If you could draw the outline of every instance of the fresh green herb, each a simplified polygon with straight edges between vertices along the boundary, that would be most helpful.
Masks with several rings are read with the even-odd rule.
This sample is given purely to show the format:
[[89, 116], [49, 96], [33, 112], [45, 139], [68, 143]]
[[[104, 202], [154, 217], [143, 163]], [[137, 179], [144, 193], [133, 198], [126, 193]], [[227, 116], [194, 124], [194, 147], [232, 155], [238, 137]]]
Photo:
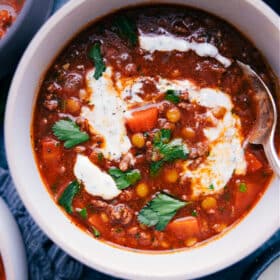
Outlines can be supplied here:
[[185, 145], [183, 144], [181, 139], [175, 139], [167, 144], [171, 137], [171, 133], [170, 130], [164, 129], [157, 133], [156, 134], [153, 141], [153, 151], [160, 154], [161, 158], [159, 161], [152, 162], [150, 166], [150, 172], [152, 176], [155, 176], [159, 171], [163, 164], [167, 162], [171, 162], [177, 159], [186, 159], [188, 155], [188, 151]]
[[155, 226], [156, 230], [162, 231], [173, 217], [174, 217], [177, 211], [188, 204], [187, 202], [183, 202], [163, 193], [159, 194], [152, 200], [139, 212], [138, 217], [138, 221], [143, 224], [149, 227]]
[[52, 130], [54, 134], [59, 140], [64, 141], [64, 147], [67, 148], [71, 148], [75, 146], [88, 140], [89, 140], [89, 136], [86, 132], [82, 132], [77, 124], [71, 120], [62, 120], [58, 121], [53, 125]]
[[101, 233], [100, 235], [100, 232], [96, 227], [92, 226], [92, 231], [94, 235], [96, 238], [100, 237]]
[[79, 192], [80, 188], [80, 186], [78, 182], [77, 181], [73, 181], [68, 185], [62, 194], [58, 201], [61, 206], [65, 208], [65, 209], [68, 213], [72, 213], [73, 212], [72, 205], [73, 200], [75, 196]]
[[134, 184], [141, 179], [141, 175], [139, 170], [135, 169], [124, 172], [117, 168], [113, 167], [109, 169], [108, 173], [112, 176], [115, 181], [117, 185], [118, 189], [122, 190]]
[[176, 90], [172, 90], [170, 89], [166, 91], [165, 99], [175, 104], [178, 104], [180, 101], [180, 91]]
[[127, 39], [134, 47], [137, 43], [137, 30], [134, 22], [125, 16], [118, 16], [115, 21], [115, 26], [117, 27], [119, 35], [124, 39]]
[[247, 190], [247, 185], [244, 183], [240, 183], [239, 186], [239, 191], [243, 193], [245, 193]]
[[215, 189], [213, 184], [212, 184], [208, 187], [210, 190], [214, 190]]
[[104, 158], [104, 156], [102, 152], [99, 152], [97, 156], [98, 157], [98, 161], [101, 162]]
[[197, 210], [193, 210], [191, 214], [193, 217], [197, 217], [198, 215], [198, 214]]
[[87, 211], [87, 209], [85, 208], [81, 209], [79, 212], [80, 216], [84, 219], [86, 219], [88, 214]]
[[106, 66], [103, 60], [103, 58], [101, 52], [100, 43], [94, 43], [94, 44], [90, 50], [89, 55], [90, 58], [94, 61], [95, 69], [94, 78], [97, 80], [101, 77], [103, 72], [106, 70]]

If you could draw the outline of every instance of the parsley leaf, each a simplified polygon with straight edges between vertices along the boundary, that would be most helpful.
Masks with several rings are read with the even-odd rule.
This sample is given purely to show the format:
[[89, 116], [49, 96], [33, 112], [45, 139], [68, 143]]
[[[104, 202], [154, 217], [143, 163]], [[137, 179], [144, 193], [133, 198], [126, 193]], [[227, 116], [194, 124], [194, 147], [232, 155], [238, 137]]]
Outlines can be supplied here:
[[130, 43], [134, 46], [137, 44], [137, 30], [134, 22], [126, 17], [127, 16], [118, 16], [115, 20], [115, 26], [117, 27], [119, 35], [123, 38], [126, 39], [128, 39]]
[[79, 212], [80, 216], [84, 219], [86, 219], [88, 214], [87, 213], [87, 209], [85, 208], [81, 209]]
[[167, 144], [171, 137], [171, 131], [166, 129], [163, 129], [155, 135], [153, 143], [153, 148], [154, 152], [159, 153], [161, 157], [162, 158], [158, 161], [152, 162], [150, 166], [150, 172], [152, 176], [155, 176], [163, 165], [163, 164], [167, 162], [171, 162], [177, 159], [186, 159], [188, 155], [188, 151], [185, 145], [183, 144], [181, 139], [175, 139]]
[[176, 90], [170, 90], [172, 89], [166, 91], [165, 99], [175, 104], [178, 104], [180, 101], [180, 92]]
[[103, 58], [101, 52], [100, 43], [94, 43], [94, 44], [91, 48], [89, 53], [89, 57], [94, 61], [95, 69], [94, 78], [97, 80], [101, 77], [103, 72], [106, 70], [106, 66], [103, 60]]
[[243, 193], [245, 193], [247, 190], [247, 185], [244, 183], [240, 183], [239, 186], [239, 191]]
[[58, 121], [53, 125], [52, 130], [54, 134], [59, 140], [64, 141], [64, 147], [67, 148], [71, 148], [75, 146], [88, 140], [89, 140], [89, 136], [86, 132], [82, 132], [77, 124], [71, 120], [62, 120]]
[[215, 189], [213, 184], [212, 184], [208, 187], [210, 190], [214, 190]]
[[117, 168], [113, 167], [109, 169], [108, 173], [112, 176], [115, 181], [118, 188], [118, 189], [122, 190], [134, 184], [141, 179], [141, 175], [139, 170], [135, 169], [124, 172]]
[[93, 234], [96, 238], [100, 237], [101, 233], [100, 235], [100, 232], [96, 227], [92, 226], [92, 230]]
[[75, 196], [79, 191], [80, 190], [80, 186], [78, 182], [77, 181], [73, 181], [68, 185], [62, 194], [58, 201], [59, 205], [60, 205], [65, 208], [65, 209], [68, 213], [72, 213], [73, 212], [72, 205], [73, 200]]
[[163, 193], [160, 193], [152, 200], [139, 212], [138, 217], [138, 221], [143, 224], [149, 227], [155, 226], [156, 230], [163, 231], [167, 225], [170, 221], [175, 215], [178, 210], [188, 204], [187, 202], [183, 202]]

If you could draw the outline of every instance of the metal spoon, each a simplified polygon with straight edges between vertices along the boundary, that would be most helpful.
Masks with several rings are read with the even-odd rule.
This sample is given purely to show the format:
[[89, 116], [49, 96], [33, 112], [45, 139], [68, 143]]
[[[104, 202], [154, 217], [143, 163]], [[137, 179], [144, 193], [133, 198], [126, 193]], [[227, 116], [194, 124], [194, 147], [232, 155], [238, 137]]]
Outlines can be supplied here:
[[239, 61], [236, 61], [242, 69], [244, 74], [249, 78], [255, 91], [254, 99], [256, 106], [256, 111], [257, 115], [256, 121], [248, 137], [247, 141], [252, 144], [260, 144], [263, 146], [266, 156], [271, 167], [278, 177], [280, 177], [280, 161], [276, 150], [274, 144], [274, 136], [276, 128], [277, 120], [277, 111], [274, 99], [270, 91], [263, 81], [256, 72], [252, 70], [250, 66], [246, 65]]

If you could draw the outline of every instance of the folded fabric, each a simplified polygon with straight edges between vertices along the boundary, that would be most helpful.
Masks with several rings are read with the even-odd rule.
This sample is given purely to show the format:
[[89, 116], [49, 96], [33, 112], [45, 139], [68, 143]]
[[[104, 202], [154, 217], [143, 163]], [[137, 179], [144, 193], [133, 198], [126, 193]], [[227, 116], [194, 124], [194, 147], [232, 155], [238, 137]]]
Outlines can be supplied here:
[[1, 167], [0, 168], [0, 196], [5, 200], [17, 222], [19, 226], [25, 245], [29, 270], [29, 279], [32, 280], [75, 280], [80, 279], [83, 271], [83, 265], [73, 259], [65, 253], [51, 241], [48, 238], [39, 228], [27, 212], [17, 194], [8, 171]]

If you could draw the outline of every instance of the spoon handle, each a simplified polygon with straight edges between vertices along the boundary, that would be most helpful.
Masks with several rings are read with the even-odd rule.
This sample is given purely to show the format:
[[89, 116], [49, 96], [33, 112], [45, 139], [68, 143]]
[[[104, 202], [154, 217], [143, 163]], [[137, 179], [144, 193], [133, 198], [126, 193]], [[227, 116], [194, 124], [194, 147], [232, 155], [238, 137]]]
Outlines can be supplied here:
[[268, 140], [263, 143], [263, 146], [269, 163], [275, 174], [280, 178], [280, 160], [278, 156], [277, 152], [274, 145], [273, 137], [269, 137]]

